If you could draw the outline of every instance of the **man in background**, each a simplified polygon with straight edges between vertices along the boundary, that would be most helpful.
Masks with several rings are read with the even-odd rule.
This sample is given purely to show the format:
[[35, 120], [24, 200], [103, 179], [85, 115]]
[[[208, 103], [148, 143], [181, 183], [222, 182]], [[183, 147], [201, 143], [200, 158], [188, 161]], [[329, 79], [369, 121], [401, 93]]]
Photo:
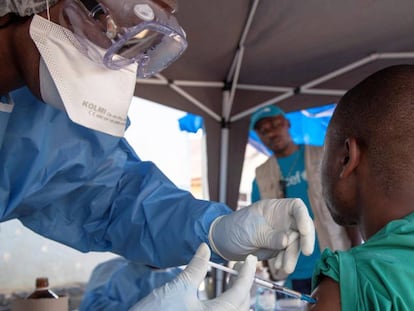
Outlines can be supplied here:
[[292, 274], [288, 275], [277, 272], [274, 267], [275, 263], [274, 259], [268, 262], [270, 274], [274, 280], [282, 280], [286, 278], [286, 286], [301, 292], [310, 294], [311, 290], [311, 281], [313, 270], [322, 250], [328, 247], [335, 250], [345, 250], [360, 243], [359, 235], [353, 230], [339, 226], [333, 220], [322, 198], [322, 193], [320, 175], [320, 167], [323, 151], [323, 147], [296, 144], [289, 133], [290, 123], [285, 114], [279, 107], [271, 105], [257, 110], [251, 117], [251, 129], [254, 129], [265, 146], [274, 153], [267, 161], [256, 168], [256, 174], [252, 189], [252, 203], [262, 199], [287, 198], [301, 198], [308, 208], [308, 212], [314, 220], [317, 236], [314, 250], [311, 256], [300, 255], [296, 268]]

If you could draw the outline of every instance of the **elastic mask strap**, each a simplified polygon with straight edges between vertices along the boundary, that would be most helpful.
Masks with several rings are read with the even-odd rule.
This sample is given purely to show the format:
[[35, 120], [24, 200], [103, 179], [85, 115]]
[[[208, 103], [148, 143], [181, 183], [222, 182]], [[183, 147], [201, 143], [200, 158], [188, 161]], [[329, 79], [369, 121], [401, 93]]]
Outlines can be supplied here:
[[51, 21], [50, 14], [49, 0], [46, 0], [47, 15], [47, 19], [50, 21]]

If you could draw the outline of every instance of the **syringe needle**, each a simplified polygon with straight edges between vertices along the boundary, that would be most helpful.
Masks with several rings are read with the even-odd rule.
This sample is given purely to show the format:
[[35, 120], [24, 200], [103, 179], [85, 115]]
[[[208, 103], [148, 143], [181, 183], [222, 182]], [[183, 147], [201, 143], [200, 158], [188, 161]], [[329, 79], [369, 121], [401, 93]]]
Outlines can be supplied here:
[[[259, 285], [276, 291], [287, 295], [296, 298], [303, 300], [309, 303], [314, 304], [316, 303], [316, 299], [310, 296], [290, 289], [279, 285], [273, 282], [259, 278], [260, 277], [255, 277], [254, 282]], [[209, 264], [213, 267], [218, 269], [229, 273], [234, 275], [238, 275], [238, 272], [235, 270], [230, 268], [210, 261]]]

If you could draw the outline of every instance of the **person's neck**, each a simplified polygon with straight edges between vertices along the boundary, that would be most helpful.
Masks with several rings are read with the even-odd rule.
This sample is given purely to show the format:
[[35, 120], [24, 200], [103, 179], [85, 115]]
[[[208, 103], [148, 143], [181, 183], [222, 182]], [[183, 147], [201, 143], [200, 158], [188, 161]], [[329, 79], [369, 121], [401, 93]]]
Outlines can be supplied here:
[[23, 85], [24, 83], [17, 66], [17, 62], [15, 50], [16, 48], [16, 42], [14, 38], [15, 30], [17, 29], [17, 25], [11, 24], [6, 27], [1, 29], [0, 30], [0, 42], [4, 42], [0, 46], [0, 82], [0, 95], [4, 95], [13, 90]]
[[299, 149], [299, 145], [295, 144], [292, 140], [284, 149], [277, 152], [275, 152], [275, 156], [278, 157], [287, 157], [291, 155]]
[[[40, 99], [39, 74], [39, 63], [40, 55], [38, 50], [29, 33], [30, 26], [32, 18], [27, 17], [23, 18], [19, 18], [0, 30], [0, 42], [4, 43], [0, 45], [0, 95], [4, 95], [13, 90], [23, 86], [27, 85], [33, 94]], [[65, 2], [60, 0], [57, 4], [50, 8], [50, 12], [51, 20], [55, 22], [58, 21], [59, 13]], [[47, 13], [43, 12], [39, 15], [46, 17]]]
[[7, 42], [7, 44], [0, 45], [0, 65], [2, 69], [0, 72], [1, 85], [0, 86], [0, 94], [4, 95], [13, 90], [23, 86], [27, 85], [34, 95], [40, 98], [39, 77], [39, 61], [40, 55], [34, 43], [29, 34], [29, 30], [31, 19], [26, 18], [5, 28], [0, 31], [1, 42]]
[[409, 215], [414, 212], [414, 208], [412, 203], [414, 198], [412, 194], [408, 192], [412, 190], [407, 190], [405, 193], [401, 192], [392, 196], [386, 197], [379, 195], [377, 190], [372, 192], [376, 194], [377, 198], [373, 198], [369, 201], [365, 200], [363, 204], [364, 208], [361, 214], [361, 219], [360, 230], [365, 240], [369, 239], [390, 222], [394, 220], [401, 219]]

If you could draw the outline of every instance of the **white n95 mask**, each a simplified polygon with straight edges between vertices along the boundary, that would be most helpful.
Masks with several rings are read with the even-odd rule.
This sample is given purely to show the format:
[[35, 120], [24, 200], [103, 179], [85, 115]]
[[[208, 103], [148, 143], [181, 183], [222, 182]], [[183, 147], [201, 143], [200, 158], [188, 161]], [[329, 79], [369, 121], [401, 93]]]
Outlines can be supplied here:
[[101, 64], [93, 62], [76, 47], [77, 41], [69, 30], [35, 14], [30, 26], [30, 34], [40, 53], [41, 57], [39, 68], [40, 87], [42, 99], [47, 103], [55, 107], [65, 110], [72, 121], [83, 126], [115, 136], [122, 137], [125, 130], [128, 111], [133, 96], [136, 80], [137, 64], [133, 63], [117, 70], [111, 70]]

